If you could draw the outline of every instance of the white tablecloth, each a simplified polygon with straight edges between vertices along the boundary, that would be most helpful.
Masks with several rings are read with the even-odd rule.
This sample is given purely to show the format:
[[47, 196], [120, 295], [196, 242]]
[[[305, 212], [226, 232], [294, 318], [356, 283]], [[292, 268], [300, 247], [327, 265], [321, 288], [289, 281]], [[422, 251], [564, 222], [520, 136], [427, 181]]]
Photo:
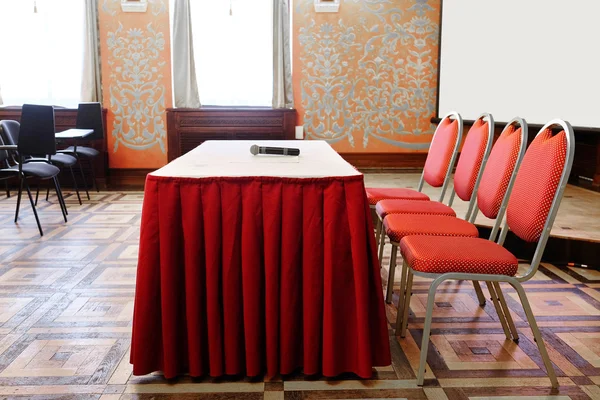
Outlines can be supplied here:
[[[288, 141], [208, 141], [151, 174], [157, 176], [203, 178], [208, 177], [237, 177], [260, 176], [303, 178], [317, 178], [337, 176], [353, 176], [361, 174], [348, 163], [325, 141], [308, 140]], [[275, 147], [288, 147], [300, 149], [300, 156], [294, 156], [251, 155], [249, 148], [253, 145]]]

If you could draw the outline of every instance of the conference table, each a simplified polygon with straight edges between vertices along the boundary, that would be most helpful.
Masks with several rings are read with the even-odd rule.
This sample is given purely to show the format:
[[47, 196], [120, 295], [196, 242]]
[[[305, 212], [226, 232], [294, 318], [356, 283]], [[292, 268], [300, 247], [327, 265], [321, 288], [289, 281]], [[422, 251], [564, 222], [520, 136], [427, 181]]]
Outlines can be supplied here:
[[[147, 176], [143, 202], [130, 360], [135, 376], [160, 371], [168, 378], [184, 374], [199, 376], [243, 375], [250, 376], [286, 374], [301, 372], [308, 375], [318, 374], [332, 377], [348, 371], [366, 379], [371, 376], [373, 367], [391, 365], [388, 330], [372, 223], [362, 174], [345, 161], [324, 141], [206, 141], [198, 147]], [[249, 148], [253, 145], [300, 148], [300, 156], [251, 155]]]

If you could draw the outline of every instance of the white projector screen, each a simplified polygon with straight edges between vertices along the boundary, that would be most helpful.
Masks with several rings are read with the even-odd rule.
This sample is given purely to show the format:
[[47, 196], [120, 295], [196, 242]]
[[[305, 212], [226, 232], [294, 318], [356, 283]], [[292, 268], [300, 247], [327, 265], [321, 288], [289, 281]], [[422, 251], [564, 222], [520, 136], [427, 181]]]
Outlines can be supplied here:
[[438, 116], [441, 117], [450, 111], [457, 111], [466, 119], [475, 119], [483, 112], [490, 112], [496, 121], [506, 122], [519, 115], [529, 123], [544, 124], [554, 118], [566, 119], [574, 126], [600, 128], [600, 0], [443, 0], [441, 35], [441, 48]]

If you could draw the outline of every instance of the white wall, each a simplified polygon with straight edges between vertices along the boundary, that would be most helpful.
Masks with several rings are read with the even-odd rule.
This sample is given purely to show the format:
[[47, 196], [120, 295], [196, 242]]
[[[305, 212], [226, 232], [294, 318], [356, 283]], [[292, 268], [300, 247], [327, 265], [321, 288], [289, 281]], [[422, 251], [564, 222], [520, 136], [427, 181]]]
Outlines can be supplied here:
[[440, 117], [454, 109], [466, 119], [475, 119], [481, 112], [491, 112], [496, 120], [506, 122], [516, 116], [524, 117], [528, 122], [543, 124], [553, 118], [567, 119], [574, 126], [600, 127], [600, 0], [443, 0], [439, 112]]

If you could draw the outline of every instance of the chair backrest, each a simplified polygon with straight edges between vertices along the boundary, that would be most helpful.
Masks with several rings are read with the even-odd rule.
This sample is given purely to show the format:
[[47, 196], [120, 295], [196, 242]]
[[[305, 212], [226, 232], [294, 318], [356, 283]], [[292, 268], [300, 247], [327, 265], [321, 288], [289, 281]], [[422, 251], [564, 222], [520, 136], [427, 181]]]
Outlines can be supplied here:
[[30, 155], [43, 156], [56, 154], [55, 129], [54, 107], [52, 106], [24, 104], [22, 108], [21, 119], [18, 141], [17, 145], [20, 156]]
[[[17, 145], [19, 136], [20, 125], [18, 121], [12, 120], [2, 120], [0, 123], [0, 129], [2, 138], [5, 144], [10, 145]], [[13, 163], [17, 163], [18, 152], [14, 151], [7, 154], [7, 160], [12, 160]]]
[[[528, 129], [526, 122], [521, 118], [517, 117], [510, 121], [505, 127], [493, 147], [484, 170], [477, 193], [477, 207], [487, 218], [496, 220], [489, 240], [495, 240], [497, 233], [502, 222], [512, 187], [527, 145]], [[475, 222], [475, 213], [470, 221]]]
[[[454, 175], [454, 192], [462, 201], [469, 201], [469, 204], [465, 219], [469, 219], [475, 202], [477, 189], [482, 175], [483, 170], [492, 147], [494, 131], [494, 121], [492, 116], [488, 113], [484, 113], [477, 118], [468, 132], [463, 144]], [[449, 205], [452, 205], [452, 199]]]
[[[0, 168], [5, 168], [9, 167], [9, 156], [8, 151], [4, 150], [0, 150]], [[0, 121], [0, 145], [5, 145], [6, 143], [3, 137], [4, 137], [4, 133], [3, 124], [4, 121]]]
[[[520, 238], [528, 242], [538, 242], [529, 270], [520, 278], [524, 280], [529, 279], [534, 274], [538, 267], [552, 226], [570, 174], [574, 156], [574, 133], [570, 124], [562, 120], [552, 120], [543, 127], [529, 146], [526, 152], [516, 177], [513, 190], [508, 204], [506, 221], [500, 238], [506, 235], [506, 231], [510, 229]], [[562, 128], [557, 134], [552, 131], [555, 126]]]
[[439, 201], [443, 201], [445, 193], [456, 158], [459, 144], [462, 138], [463, 123], [462, 118], [457, 112], [451, 112], [442, 118], [434, 133], [419, 185], [418, 191], [422, 191], [423, 180], [433, 187], [442, 187]]
[[92, 103], [79, 103], [76, 121], [76, 128], [81, 129], [94, 129], [93, 133], [86, 138], [91, 139], [102, 139], [104, 136], [104, 131], [102, 113], [102, 107], [100, 103], [96, 102]]

